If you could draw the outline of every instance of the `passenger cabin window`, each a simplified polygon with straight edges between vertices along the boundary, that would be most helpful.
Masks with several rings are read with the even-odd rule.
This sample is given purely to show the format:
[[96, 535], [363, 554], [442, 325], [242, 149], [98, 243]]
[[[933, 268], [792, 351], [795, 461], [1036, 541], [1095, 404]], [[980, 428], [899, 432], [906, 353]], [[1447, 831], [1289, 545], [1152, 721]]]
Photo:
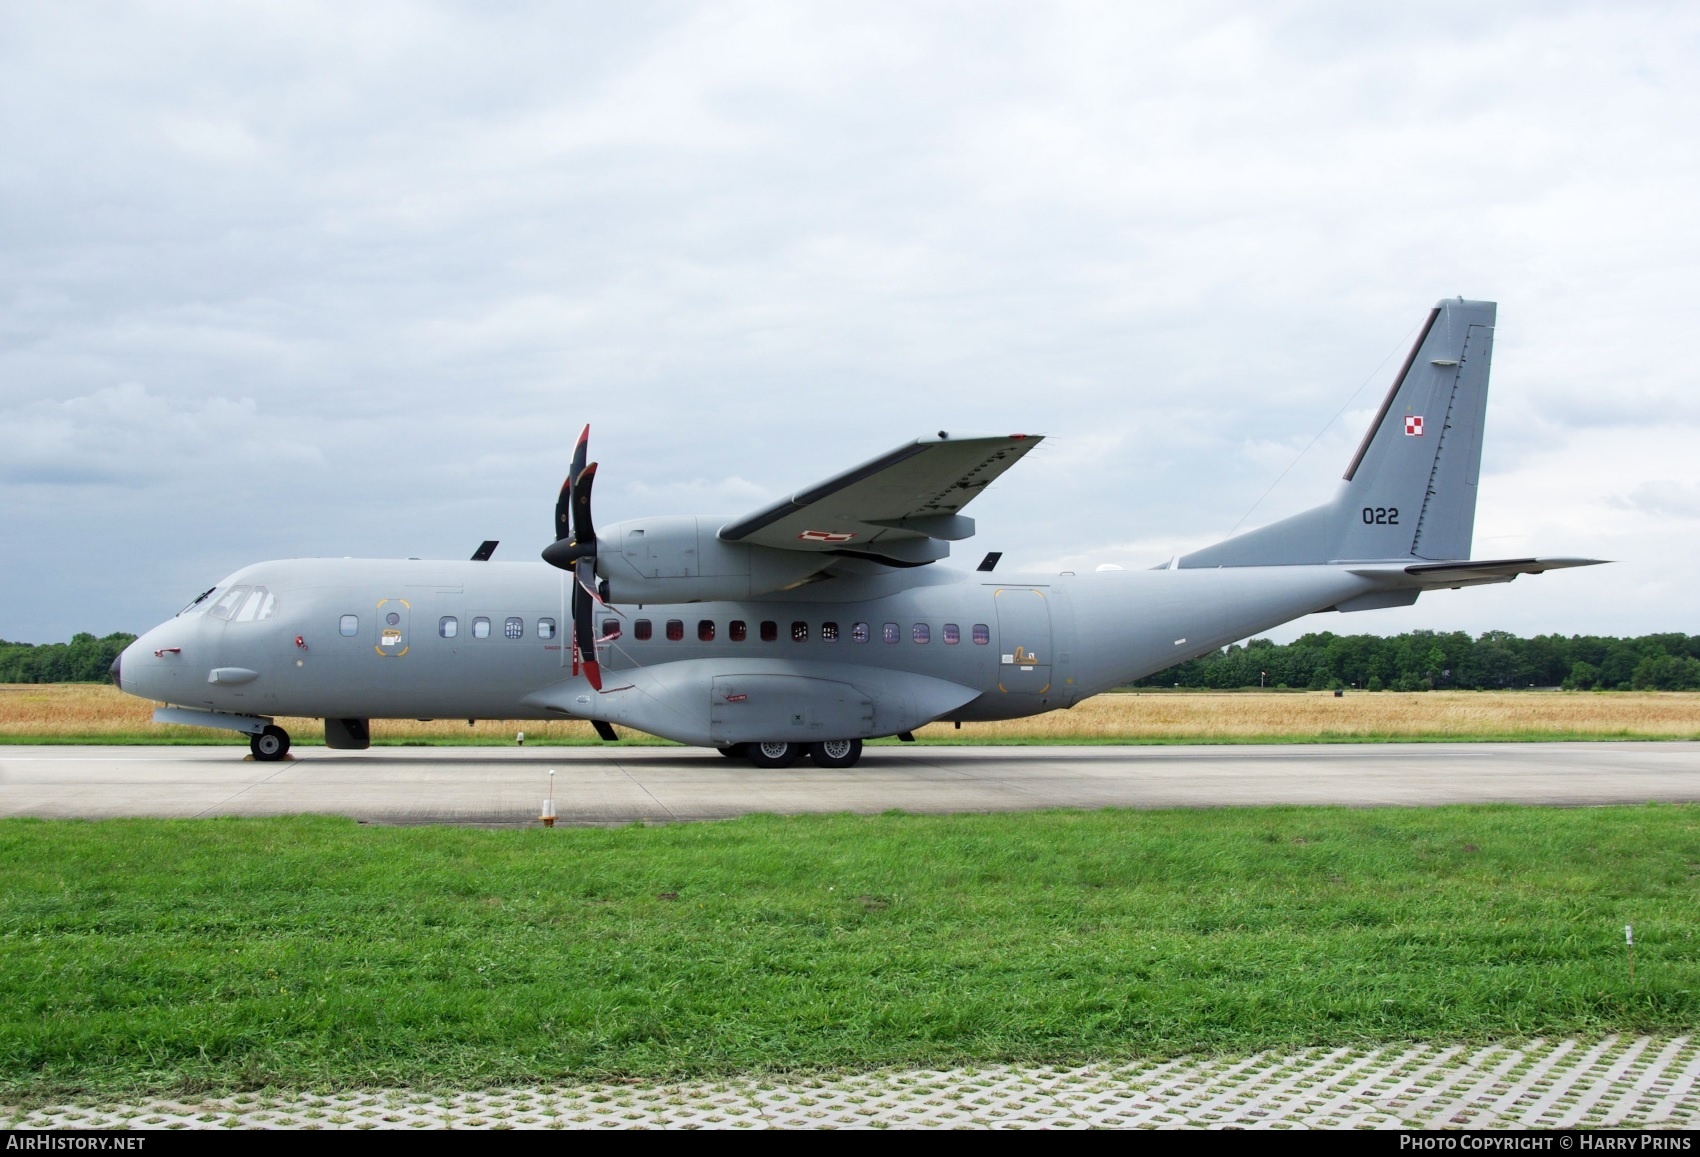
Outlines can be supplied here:
[[916, 623], [912, 625], [912, 638], [915, 643], [920, 644], [925, 644], [930, 642], [930, 629], [928, 624], [922, 623]]
[[959, 624], [947, 623], [943, 625], [943, 642], [948, 645], [955, 645], [959, 643], [961, 638]]
[[546, 640], [556, 638], [556, 621], [551, 618], [540, 618], [536, 624], [536, 631], [539, 638]]
[[486, 639], [490, 637], [491, 629], [491, 622], [488, 617], [481, 616], [474, 618], [472, 634], [475, 639]]
[[621, 626], [618, 619], [605, 619], [602, 624], [602, 639], [610, 641], [621, 637]]
[[895, 623], [885, 623], [882, 628], [882, 638], [885, 643], [890, 644], [895, 644], [899, 642], [901, 637], [900, 626]]
[[339, 634], [345, 637], [353, 637], [358, 634], [359, 626], [358, 615], [346, 614], [339, 618]]
[[807, 622], [799, 621], [794, 621], [791, 625], [791, 638], [793, 642], [801, 642], [806, 641], [809, 637], [809, 626]]
[[869, 625], [864, 622], [858, 622], [852, 625], [851, 634], [851, 640], [855, 643], [867, 643], [871, 637]]
[[679, 641], [683, 639], [684, 635], [684, 625], [682, 620], [668, 620], [666, 624], [666, 638], [670, 641]]
[[508, 617], [504, 624], [504, 635], [507, 639], [514, 640], [522, 639], [524, 633], [523, 620], [518, 617]]
[[762, 621], [760, 628], [760, 639], [764, 642], [772, 642], [777, 640], [778, 634], [778, 627], [776, 621]]
[[729, 623], [728, 636], [731, 641], [738, 642], [744, 642], [747, 638], [747, 624], [741, 620], [734, 620]]
[[699, 620], [697, 627], [697, 638], [703, 642], [712, 642], [716, 635], [716, 625], [714, 620]]
[[240, 585], [229, 588], [208, 610], [208, 615], [214, 619], [228, 620], [234, 615], [254, 588], [250, 585]]
[[989, 644], [989, 628], [987, 624], [978, 623], [973, 625], [972, 630], [972, 639], [974, 644], [979, 645], [985, 645]]
[[439, 636], [448, 640], [458, 636], [458, 619], [453, 616], [443, 616], [439, 622]]
[[835, 622], [824, 622], [821, 627], [821, 640], [827, 642], [836, 642], [839, 638], [839, 625]]
[[634, 624], [634, 638], [638, 641], [649, 641], [652, 637], [652, 624], [650, 620], [644, 619], [637, 619]]

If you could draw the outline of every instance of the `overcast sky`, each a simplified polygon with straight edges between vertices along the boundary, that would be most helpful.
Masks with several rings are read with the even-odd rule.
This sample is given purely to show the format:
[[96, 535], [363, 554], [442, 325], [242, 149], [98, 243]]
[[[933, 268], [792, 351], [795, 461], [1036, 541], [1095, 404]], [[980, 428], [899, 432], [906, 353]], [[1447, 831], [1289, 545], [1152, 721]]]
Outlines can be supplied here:
[[1046, 433], [1050, 439], [973, 506], [980, 528], [950, 565], [1002, 549], [1005, 571], [1146, 566], [1327, 499], [1427, 308], [1453, 294], [1500, 302], [1475, 556], [1594, 555], [1616, 565], [1431, 596], [1401, 611], [1316, 616], [1280, 631], [1700, 632], [1700, 410], [1693, 321], [1700, 306], [1700, 6], [1632, 3], [1224, 4], [314, 4], [85, 5], [45, 1], [0, 6], [0, 637], [37, 642], [151, 626], [240, 564], [310, 554], [465, 558], [482, 538], [502, 539], [498, 559], [536, 558], [577, 429], [592, 422], [599, 521], [666, 512], [737, 515], [926, 431]]

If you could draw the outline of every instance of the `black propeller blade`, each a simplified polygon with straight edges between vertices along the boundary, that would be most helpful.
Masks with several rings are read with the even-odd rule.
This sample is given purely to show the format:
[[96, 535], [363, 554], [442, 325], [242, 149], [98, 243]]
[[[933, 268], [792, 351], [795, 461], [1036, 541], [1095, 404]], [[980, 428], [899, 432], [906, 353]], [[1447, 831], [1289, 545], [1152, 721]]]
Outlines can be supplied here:
[[596, 539], [591, 510], [591, 495], [596, 469], [596, 463], [587, 463], [589, 425], [582, 432], [575, 447], [571, 467], [556, 505], [556, 541], [543, 551], [543, 558], [552, 565], [573, 573], [572, 607], [574, 639], [585, 676], [595, 690], [600, 691], [602, 686], [594, 630], [594, 606], [598, 600], [596, 582]]
[[585, 674], [594, 689], [602, 690], [593, 617], [598, 598], [596, 592], [596, 540], [590, 514], [590, 498], [597, 465], [591, 462], [577, 475], [573, 488], [574, 541], [581, 551], [574, 560], [574, 584], [572, 606], [576, 642]]

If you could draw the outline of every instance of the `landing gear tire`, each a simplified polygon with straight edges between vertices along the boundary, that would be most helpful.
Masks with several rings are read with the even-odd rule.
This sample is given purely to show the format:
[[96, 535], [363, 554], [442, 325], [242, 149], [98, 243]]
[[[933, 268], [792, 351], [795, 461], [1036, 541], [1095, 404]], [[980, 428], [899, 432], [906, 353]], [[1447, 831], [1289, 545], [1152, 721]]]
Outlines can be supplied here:
[[810, 759], [818, 768], [841, 769], [848, 768], [856, 764], [862, 752], [863, 744], [860, 739], [819, 741], [808, 745], [808, 754]]
[[715, 749], [723, 756], [736, 759], [748, 757], [750, 744], [745, 743], [737, 743]]
[[758, 767], [776, 769], [787, 768], [797, 762], [804, 752], [804, 745], [799, 743], [779, 741], [748, 744], [747, 755], [751, 763]]
[[280, 761], [288, 752], [290, 745], [289, 735], [285, 730], [274, 725], [268, 725], [261, 733], [250, 738], [250, 748], [255, 759], [259, 761]]

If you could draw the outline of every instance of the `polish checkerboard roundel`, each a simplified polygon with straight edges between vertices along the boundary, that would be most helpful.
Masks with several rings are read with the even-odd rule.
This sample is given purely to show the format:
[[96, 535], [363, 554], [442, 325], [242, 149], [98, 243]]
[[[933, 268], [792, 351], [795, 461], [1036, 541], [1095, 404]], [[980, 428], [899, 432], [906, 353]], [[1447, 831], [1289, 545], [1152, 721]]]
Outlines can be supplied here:
[[1407, 436], [1422, 436], [1424, 419], [1418, 415], [1406, 415], [1405, 420], [1405, 427], [1404, 431]]

